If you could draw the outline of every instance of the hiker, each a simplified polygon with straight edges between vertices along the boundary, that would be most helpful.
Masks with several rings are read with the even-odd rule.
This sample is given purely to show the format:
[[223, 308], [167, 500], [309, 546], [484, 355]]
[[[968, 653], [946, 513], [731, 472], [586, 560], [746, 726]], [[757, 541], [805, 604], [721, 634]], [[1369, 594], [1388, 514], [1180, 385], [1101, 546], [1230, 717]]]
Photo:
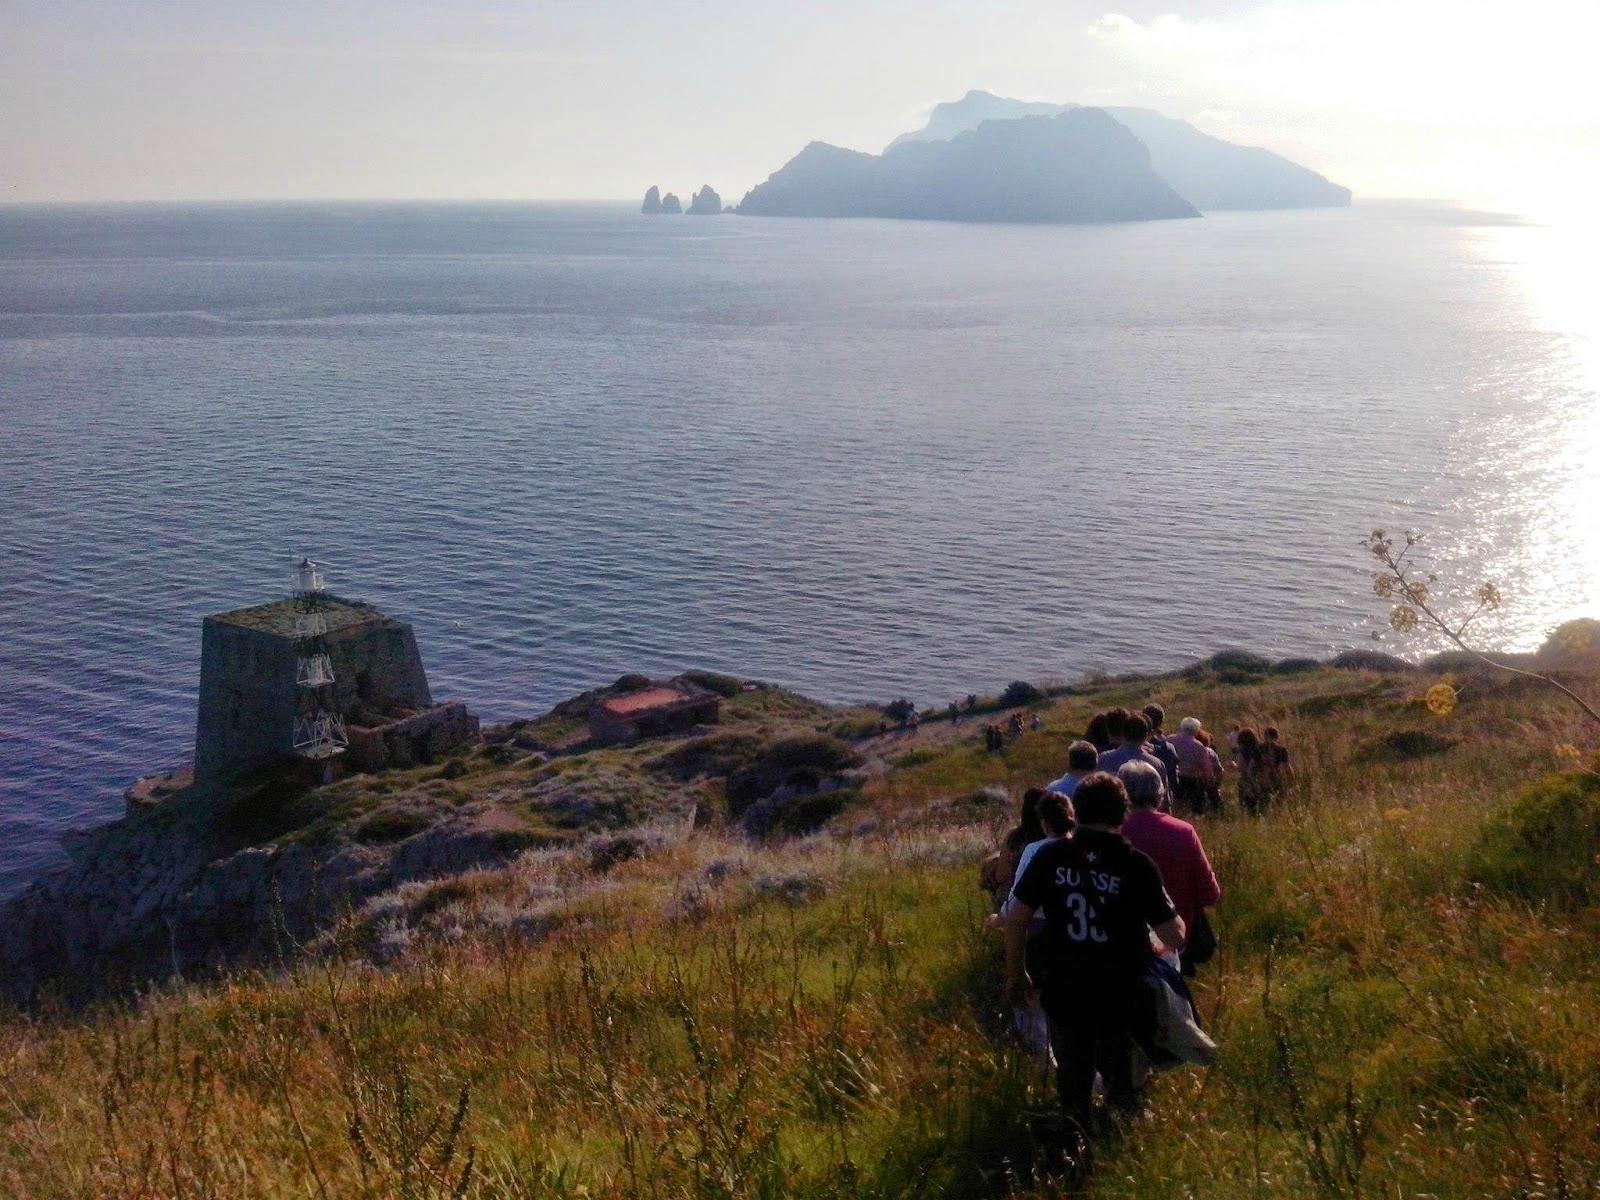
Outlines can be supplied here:
[[1010, 740], [1014, 741], [1021, 737], [1024, 729], [1024, 724], [1023, 719], [1020, 713], [1013, 713], [1009, 719], [1008, 725]]
[[[1037, 813], [1045, 835], [1023, 847], [1011, 886], [1022, 877], [1040, 849], [1070, 835], [1074, 825], [1074, 814], [1071, 800], [1057, 793], [1045, 792], [1037, 803]], [[1051, 1051], [1048, 1021], [1037, 996], [1013, 1008], [1014, 1028], [1034, 1052], [1048, 1065]], [[1024, 956], [1026, 966], [1037, 990], [1047, 973], [1047, 965], [1041, 957], [1042, 944], [1038, 935], [1043, 931], [1044, 917], [1036, 912], [1030, 924]], [[1002, 925], [1016, 905], [1015, 897], [1009, 892], [994, 922]]]
[[1144, 762], [1130, 762], [1121, 768], [1118, 775], [1127, 792], [1132, 810], [1123, 825], [1122, 833], [1132, 846], [1148, 855], [1158, 867], [1167, 893], [1185, 926], [1184, 942], [1175, 948], [1180, 952], [1179, 966], [1185, 976], [1192, 976], [1199, 965], [1209, 960], [1216, 950], [1215, 937], [1205, 910], [1221, 901], [1221, 890], [1198, 833], [1191, 823], [1157, 811], [1162, 789], [1156, 772]]
[[1142, 712], [1149, 726], [1147, 749], [1162, 763], [1166, 773], [1168, 796], [1176, 794], [1178, 779], [1178, 764], [1176, 755], [1163, 732], [1165, 709], [1160, 705], [1153, 702], [1143, 707]]
[[1163, 794], [1161, 807], [1164, 812], [1171, 809], [1171, 797], [1167, 787], [1165, 764], [1146, 749], [1144, 745], [1148, 729], [1145, 718], [1140, 714], [1127, 714], [1121, 725], [1123, 740], [1121, 746], [1100, 754], [1097, 765], [1099, 770], [1114, 774], [1127, 762], [1142, 761], [1154, 767], [1160, 775]]
[[1238, 772], [1238, 798], [1241, 810], [1250, 815], [1259, 815], [1275, 795], [1273, 784], [1273, 762], [1263, 756], [1261, 740], [1252, 727], [1239, 728], [1236, 740], [1235, 762]]
[[996, 724], [990, 722], [985, 729], [985, 747], [987, 751], [995, 752], [1003, 749], [1004, 739], [1000, 727]]
[[1003, 838], [999, 849], [985, 859], [981, 869], [981, 887], [990, 893], [997, 910], [1008, 895], [1014, 881], [1018, 864], [1026, 847], [1045, 838], [1045, 832], [1040, 815], [1040, 802], [1045, 793], [1043, 789], [1030, 788], [1023, 795], [1018, 822]]
[[1042, 727], [1042, 719], [1039, 714], [1035, 713], [1031, 718], [1030, 727], [1035, 732], [1039, 731]]
[[1223, 806], [1222, 795], [1223, 764], [1215, 749], [1212, 734], [1202, 728], [1195, 736], [1205, 749], [1206, 753], [1205, 811], [1220, 814]]
[[1206, 811], [1208, 798], [1208, 786], [1212, 780], [1212, 760], [1216, 758], [1215, 754], [1199, 736], [1204, 731], [1199, 718], [1187, 717], [1180, 722], [1179, 732], [1167, 741], [1177, 760], [1177, 783], [1173, 790], [1175, 810], [1197, 815]]
[[953, 726], [960, 724], [960, 712], [958, 703], [953, 701], [948, 705], [948, 718]]
[[1289, 750], [1281, 744], [1280, 732], [1275, 726], [1268, 726], [1262, 731], [1263, 743], [1262, 751], [1263, 757], [1270, 760], [1277, 773], [1280, 791], [1285, 790], [1293, 781], [1293, 772], [1290, 762]]
[[1042, 910], [1045, 918], [1038, 956], [1045, 970], [1041, 999], [1048, 1018], [1057, 1066], [1057, 1089], [1064, 1111], [1081, 1135], [1089, 1134], [1094, 1076], [1099, 1070], [1110, 1107], [1127, 1118], [1137, 1116], [1143, 1103], [1131, 1060], [1135, 1034], [1146, 1034], [1155, 1024], [1154, 1002], [1143, 978], [1155, 952], [1151, 932], [1164, 949], [1183, 944], [1183, 923], [1165, 892], [1157, 866], [1119, 833], [1127, 811], [1127, 795], [1119, 778], [1097, 771], [1079, 783], [1073, 799], [1077, 822], [1072, 837], [1041, 846], [1013, 890], [1014, 903], [1006, 916], [1006, 993], [1014, 1004], [1026, 1003], [1035, 993], [1034, 981], [1025, 966], [1027, 935], [1034, 913]]
[[1085, 740], [1077, 740], [1068, 747], [1067, 772], [1059, 778], [1045, 785], [1045, 792], [1058, 794], [1070, 799], [1081, 781], [1097, 769], [1098, 754], [1093, 744]]

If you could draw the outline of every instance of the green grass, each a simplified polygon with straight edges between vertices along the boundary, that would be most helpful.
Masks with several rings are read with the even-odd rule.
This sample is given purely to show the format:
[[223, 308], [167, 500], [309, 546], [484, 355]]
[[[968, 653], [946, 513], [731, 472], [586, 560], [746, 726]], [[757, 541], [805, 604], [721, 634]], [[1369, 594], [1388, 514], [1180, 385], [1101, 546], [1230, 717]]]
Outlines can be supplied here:
[[[0, 1021], [0, 1195], [11, 1197], [924, 1197], [1509, 1198], [1600, 1196], [1600, 997], [1592, 952], [1600, 926], [1600, 786], [1580, 775], [1559, 776], [1547, 746], [1585, 740], [1572, 715], [1534, 691], [1473, 679], [1448, 722], [1430, 717], [1418, 698], [1429, 680], [1307, 670], [1243, 680], [1173, 679], [1060, 698], [1043, 711], [1044, 728], [991, 755], [978, 740], [920, 747], [866, 785], [842, 826], [870, 817], [872, 833], [754, 846], [711, 830], [627, 849], [535, 851], [512, 866], [417, 886], [393, 912], [357, 914], [341, 933], [286, 967], [171, 989], [92, 1013]], [[1094, 708], [1152, 700], [1221, 729], [1231, 720], [1277, 724], [1295, 753], [1299, 780], [1285, 804], [1259, 821], [1228, 815], [1202, 826], [1227, 895], [1215, 915], [1222, 948], [1197, 989], [1201, 1008], [1223, 1051], [1215, 1069], [1166, 1075], [1155, 1084], [1151, 1119], [1103, 1153], [1085, 1193], [1052, 1171], [1050, 1092], [1001, 1033], [996, 944], [983, 930], [975, 866], [1010, 814], [971, 797], [986, 786], [1018, 791], [1060, 773], [1065, 746]], [[365, 956], [382, 931], [412, 939], [376, 969]]]

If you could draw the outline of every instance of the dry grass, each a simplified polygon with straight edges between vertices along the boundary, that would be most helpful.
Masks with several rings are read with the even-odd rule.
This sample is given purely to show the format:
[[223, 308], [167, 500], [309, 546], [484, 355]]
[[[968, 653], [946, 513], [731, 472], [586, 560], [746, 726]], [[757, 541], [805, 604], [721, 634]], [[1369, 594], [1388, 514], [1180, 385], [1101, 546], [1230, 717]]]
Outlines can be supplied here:
[[[352, 919], [298, 963], [87, 1015], [0, 1022], [0, 1194], [17, 1197], [1052, 1196], [1066, 1185], [1050, 1172], [1048, 1091], [998, 1034], [994, 945], [981, 932], [974, 866], [1007, 815], [973, 793], [1048, 779], [1092, 707], [1152, 698], [1149, 686], [1120, 685], [1046, 709], [1045, 726], [996, 756], [968, 744], [942, 745], [869, 783], [864, 802], [823, 837], [764, 846], [676, 825], [640, 832], [629, 846], [599, 838], [527, 854], [510, 869], [415, 885]], [[1582, 738], [1569, 714], [1522, 687], [1463, 679], [1461, 708], [1443, 725], [1419, 704], [1420, 680], [1320, 672], [1240, 683], [1163, 680], [1155, 693], [1172, 715], [1276, 723], [1296, 753], [1300, 785], [1283, 808], [1258, 821], [1226, 816], [1203, 827], [1228, 896], [1217, 913], [1223, 950], [1200, 986], [1201, 1006], [1225, 1052], [1217, 1068], [1160, 1080], [1150, 1121], [1102, 1158], [1089, 1193], [1109, 1197], [1597, 1197], [1600, 1184], [1600, 1006], [1592, 950], [1600, 922], [1582, 902], [1506, 885], [1520, 867], [1483, 865], [1517, 829], [1507, 798], [1553, 771], [1546, 747]], [[1448, 735], [1450, 745], [1393, 736], [1408, 730]]]

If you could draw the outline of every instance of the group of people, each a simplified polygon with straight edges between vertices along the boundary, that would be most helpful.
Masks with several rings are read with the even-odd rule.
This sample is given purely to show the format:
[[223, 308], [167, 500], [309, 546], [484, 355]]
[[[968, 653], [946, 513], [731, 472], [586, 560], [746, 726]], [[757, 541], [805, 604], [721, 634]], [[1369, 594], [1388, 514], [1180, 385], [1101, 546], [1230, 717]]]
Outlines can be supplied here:
[[[1002, 750], [1008, 743], [1016, 740], [1022, 736], [1025, 726], [1021, 712], [1014, 712], [1005, 724], [993, 723], [987, 725], [984, 732], [986, 749], [992, 752]], [[1029, 722], [1034, 731], [1041, 729], [1042, 719], [1035, 713]]]
[[[1198, 1029], [1186, 983], [1218, 948], [1208, 914], [1223, 895], [1195, 824], [1172, 814], [1175, 807], [1191, 815], [1220, 811], [1223, 762], [1199, 719], [1185, 718], [1171, 738], [1162, 733], [1165, 712], [1153, 703], [1137, 713], [1117, 708], [1094, 716], [1083, 738], [1070, 743], [1064, 775], [1024, 795], [1020, 821], [984, 866], [984, 883], [997, 903], [993, 923], [1005, 932], [1007, 997], [1017, 1010], [1018, 1028], [1041, 1028], [1055, 1065], [1058, 1092], [1066, 1115], [1084, 1137], [1089, 1136], [1094, 1080], [1100, 1076], [1110, 1112], [1130, 1117], [1142, 1109], [1142, 1081], [1134, 1050], [1156, 1062], [1167, 1001]], [[1258, 813], [1289, 785], [1289, 756], [1276, 731], [1236, 728], [1228, 738], [1242, 809]]]

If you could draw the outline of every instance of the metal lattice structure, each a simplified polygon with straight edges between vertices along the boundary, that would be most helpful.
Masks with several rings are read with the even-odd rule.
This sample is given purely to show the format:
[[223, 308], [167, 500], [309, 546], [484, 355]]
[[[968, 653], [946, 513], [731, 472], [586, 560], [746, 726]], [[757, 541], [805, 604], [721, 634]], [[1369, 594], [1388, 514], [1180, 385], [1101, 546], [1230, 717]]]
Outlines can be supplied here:
[[346, 729], [337, 707], [335, 679], [327, 642], [327, 602], [320, 563], [304, 557], [296, 569], [293, 594], [297, 698], [293, 735], [293, 753], [307, 760], [328, 760], [344, 752], [348, 745]]

